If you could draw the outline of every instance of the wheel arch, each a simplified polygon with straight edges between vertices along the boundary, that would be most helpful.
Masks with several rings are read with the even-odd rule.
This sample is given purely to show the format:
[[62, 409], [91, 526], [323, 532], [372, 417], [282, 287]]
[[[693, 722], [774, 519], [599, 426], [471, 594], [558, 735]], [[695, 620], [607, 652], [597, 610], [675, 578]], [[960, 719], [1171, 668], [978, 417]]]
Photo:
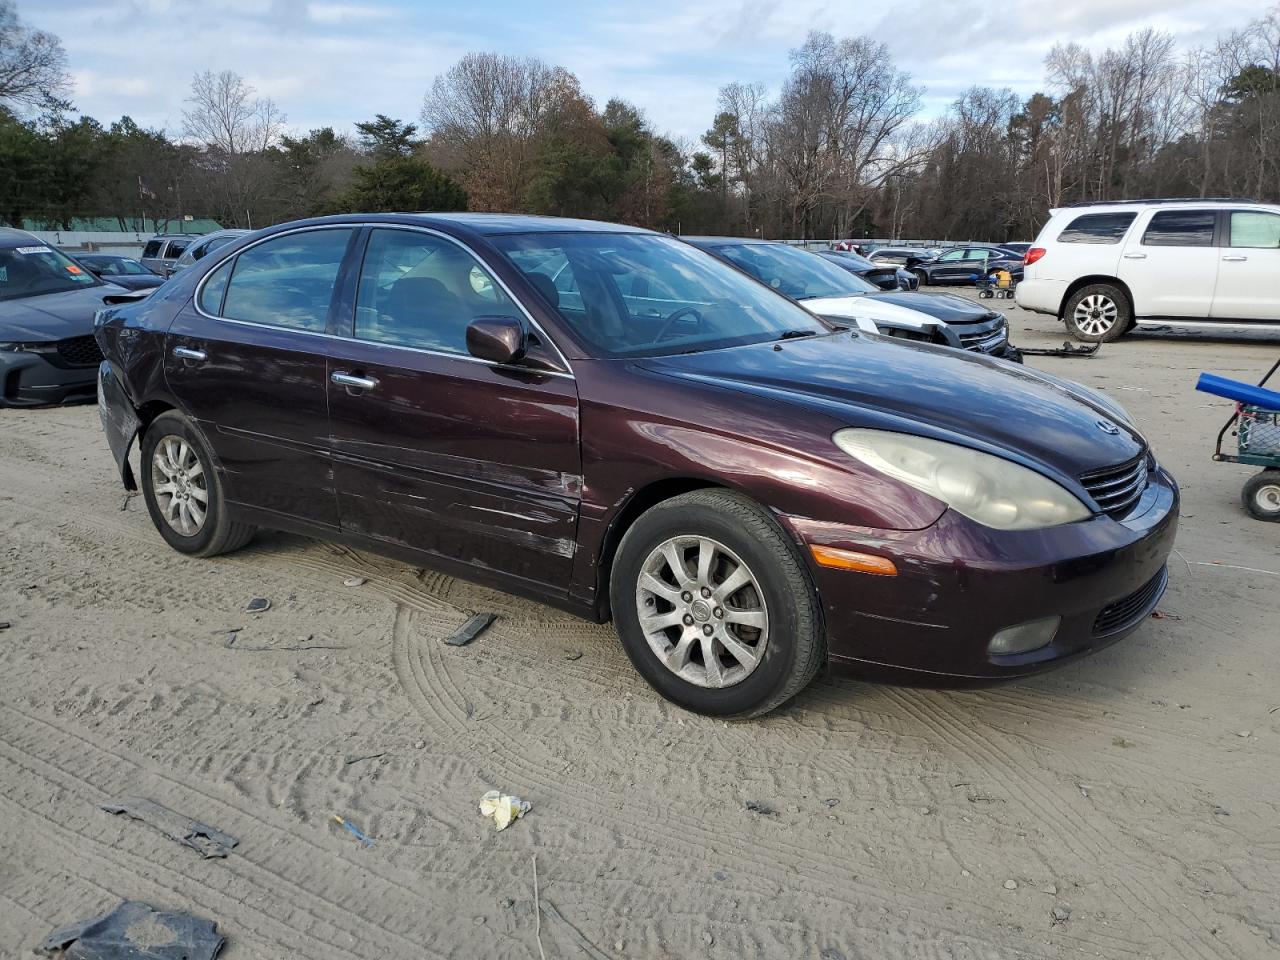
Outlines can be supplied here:
[[1094, 274], [1078, 278], [1068, 285], [1059, 304], [1058, 319], [1065, 321], [1066, 307], [1072, 296], [1081, 289], [1087, 286], [1095, 284], [1106, 284], [1114, 286], [1122, 292], [1128, 302], [1131, 320], [1136, 316], [1135, 306], [1131, 290], [1125, 282], [1114, 276], [1102, 274]]

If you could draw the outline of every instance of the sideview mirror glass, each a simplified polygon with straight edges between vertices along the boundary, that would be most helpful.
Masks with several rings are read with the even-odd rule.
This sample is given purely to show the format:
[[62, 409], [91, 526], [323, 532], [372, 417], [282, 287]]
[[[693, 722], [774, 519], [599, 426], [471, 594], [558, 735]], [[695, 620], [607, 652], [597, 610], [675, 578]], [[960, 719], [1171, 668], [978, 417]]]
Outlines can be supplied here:
[[473, 356], [492, 363], [509, 364], [521, 358], [525, 348], [525, 326], [515, 317], [477, 317], [466, 328], [466, 342], [469, 353]]

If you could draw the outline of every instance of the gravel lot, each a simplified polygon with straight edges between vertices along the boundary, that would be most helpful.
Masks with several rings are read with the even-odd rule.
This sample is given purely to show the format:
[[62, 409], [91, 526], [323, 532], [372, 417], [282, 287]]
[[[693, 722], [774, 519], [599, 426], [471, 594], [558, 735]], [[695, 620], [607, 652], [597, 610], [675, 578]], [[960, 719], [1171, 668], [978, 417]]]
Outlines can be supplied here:
[[[164, 546], [137, 498], [125, 502], [92, 407], [0, 412], [0, 622], [0, 772], [0, 955], [24, 956], [50, 929], [133, 898], [215, 919], [230, 940], [224, 958], [536, 958], [533, 856], [544, 908], [540, 934], [547, 958], [1137, 958], [1184, 960], [1276, 956], [1280, 946], [1280, 526], [1250, 520], [1238, 498], [1249, 468], [1211, 463], [1212, 440], [1230, 405], [1191, 389], [1202, 368], [1253, 381], [1277, 358], [1280, 336], [1221, 339], [1141, 333], [1085, 359], [1034, 358], [1030, 363], [1103, 389], [1128, 405], [1184, 489], [1184, 516], [1162, 615], [1117, 647], [1043, 678], [976, 692], [935, 692], [822, 679], [790, 706], [758, 722], [727, 724], [682, 713], [659, 700], [631, 669], [609, 629], [379, 557], [287, 535], [263, 535], [238, 555], [187, 561]], [[205, 860], [139, 822], [99, 812], [97, 805], [124, 794], [142, 794], [241, 839], [227, 860]], [[529, 799], [533, 812], [501, 834], [477, 814], [478, 797], [493, 786]], [[1047, 346], [1065, 336], [1055, 322], [1008, 307], [1019, 344]], [[465, 649], [440, 643], [472, 611], [497, 611], [497, 625]], [[367, 850], [331, 822], [337, 812], [377, 839]], [[263, 615], [243, 612], [257, 595], [274, 603]]]

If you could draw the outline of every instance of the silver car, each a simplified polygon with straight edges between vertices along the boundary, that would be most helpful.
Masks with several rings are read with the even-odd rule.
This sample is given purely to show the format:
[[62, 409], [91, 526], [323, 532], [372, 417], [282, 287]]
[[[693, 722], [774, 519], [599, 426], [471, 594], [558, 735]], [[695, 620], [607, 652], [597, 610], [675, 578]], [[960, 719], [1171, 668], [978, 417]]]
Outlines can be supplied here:
[[251, 232], [244, 229], [225, 229], [205, 235], [189, 245], [171, 266], [168, 275], [177, 273], [221, 247]]

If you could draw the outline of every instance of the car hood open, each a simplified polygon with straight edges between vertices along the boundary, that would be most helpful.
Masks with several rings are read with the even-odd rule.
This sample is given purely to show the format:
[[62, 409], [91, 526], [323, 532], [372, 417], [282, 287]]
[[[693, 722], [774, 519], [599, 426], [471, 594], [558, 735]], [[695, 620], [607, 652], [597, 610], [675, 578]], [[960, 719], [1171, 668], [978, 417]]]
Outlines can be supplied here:
[[969, 352], [847, 333], [650, 359], [639, 362], [653, 372], [765, 396], [805, 408], [843, 425], [900, 431], [971, 446], [1051, 469], [1068, 478], [1133, 460], [1146, 448], [1143, 438], [1070, 381], [1045, 378], [1024, 367]]
[[125, 294], [129, 291], [110, 283], [90, 287], [0, 302], [0, 342], [21, 342], [32, 343], [49, 342], [93, 333], [95, 312], [104, 306], [104, 297]]

